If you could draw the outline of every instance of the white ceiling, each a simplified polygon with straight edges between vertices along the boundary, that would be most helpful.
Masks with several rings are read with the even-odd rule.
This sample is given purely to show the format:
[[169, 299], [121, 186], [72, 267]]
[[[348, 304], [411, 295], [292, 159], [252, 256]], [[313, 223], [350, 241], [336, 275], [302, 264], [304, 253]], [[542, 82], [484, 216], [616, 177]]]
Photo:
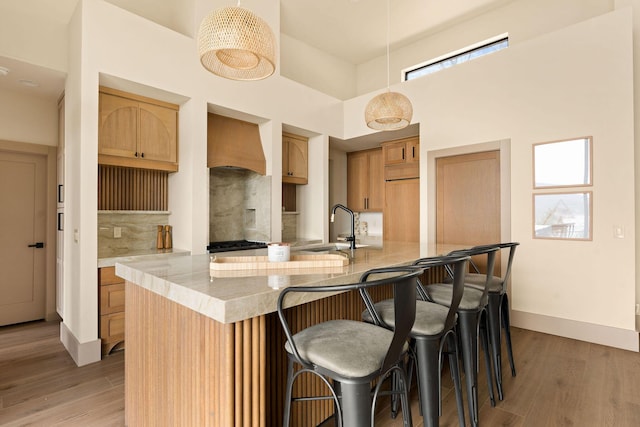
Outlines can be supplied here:
[[[289, 36], [354, 64], [359, 64], [385, 54], [387, 21], [387, 0], [280, 0], [281, 32]], [[391, 50], [453, 25], [472, 18], [514, 0], [389, 0], [390, 8], [389, 21]], [[63, 91], [65, 73], [25, 63], [18, 60], [0, 56], [0, 66], [11, 70], [5, 77], [0, 72], [0, 92], [6, 90], [32, 94], [57, 99]], [[30, 25], [34, 22], [54, 22], [61, 25], [68, 23], [79, 0], [1, 0], [0, 13], [14, 15], [16, 19], [28, 21], [23, 24]], [[184, 7], [186, 0], [104, 0], [177, 31], [185, 24], [176, 22], [176, 8]], [[37, 87], [26, 87], [20, 80], [29, 80], [38, 83]], [[250, 9], [256, 0], [245, 0], [241, 5]], [[196, 32], [195, 28], [182, 31], [191, 37]], [[417, 128], [413, 127], [403, 132], [417, 133]], [[371, 135], [366, 139], [375, 144]], [[343, 141], [333, 141], [339, 146]], [[229, 0], [232, 5], [237, 2]]]
[[[387, 0], [281, 0], [281, 32], [351, 63], [359, 64], [385, 54], [387, 29]], [[391, 47], [403, 45], [484, 13], [491, 9], [507, 3], [513, 0], [389, 0], [390, 9], [389, 18], [389, 34]]]

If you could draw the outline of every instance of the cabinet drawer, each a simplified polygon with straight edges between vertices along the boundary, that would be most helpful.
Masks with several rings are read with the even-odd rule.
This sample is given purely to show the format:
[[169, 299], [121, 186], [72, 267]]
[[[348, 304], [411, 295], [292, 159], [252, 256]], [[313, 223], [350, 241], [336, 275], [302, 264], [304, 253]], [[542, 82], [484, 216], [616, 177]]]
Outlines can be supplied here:
[[99, 289], [100, 315], [101, 315], [119, 312], [123, 312], [125, 308], [125, 288], [124, 283], [116, 283], [118, 284], [106, 285], [102, 285]]
[[118, 283], [124, 283], [124, 279], [121, 278], [115, 275], [115, 267], [103, 267], [98, 269], [98, 281], [99, 285], [106, 285]]
[[389, 181], [401, 179], [419, 178], [419, 162], [414, 162], [412, 163], [400, 164], [385, 166], [384, 177], [385, 181]]
[[123, 311], [119, 313], [114, 313], [100, 316], [100, 336], [103, 342], [111, 342], [124, 340], [125, 315]]

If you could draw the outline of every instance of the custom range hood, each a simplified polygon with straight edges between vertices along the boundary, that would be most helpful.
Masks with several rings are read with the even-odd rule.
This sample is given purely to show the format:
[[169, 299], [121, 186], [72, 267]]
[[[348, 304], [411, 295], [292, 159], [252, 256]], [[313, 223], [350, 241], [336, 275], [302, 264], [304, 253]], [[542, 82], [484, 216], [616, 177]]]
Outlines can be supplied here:
[[226, 167], [248, 169], [262, 175], [266, 175], [266, 163], [260, 137], [258, 125], [256, 124], [215, 114], [209, 112], [208, 117], [208, 159], [207, 164], [209, 168]]

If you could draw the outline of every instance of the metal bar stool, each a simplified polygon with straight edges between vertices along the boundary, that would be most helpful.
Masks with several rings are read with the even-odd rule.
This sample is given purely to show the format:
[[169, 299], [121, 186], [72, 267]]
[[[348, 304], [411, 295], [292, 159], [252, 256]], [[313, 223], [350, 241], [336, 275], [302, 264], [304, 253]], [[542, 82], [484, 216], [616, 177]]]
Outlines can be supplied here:
[[[464, 276], [467, 268], [468, 256], [442, 256], [421, 259], [418, 266], [426, 270], [436, 267], [448, 266], [454, 272], [453, 290], [448, 307], [428, 301], [426, 292], [418, 280], [417, 284], [418, 298], [416, 305], [416, 318], [410, 336], [412, 338], [408, 379], [411, 383], [412, 369], [414, 362], [417, 368], [419, 398], [424, 427], [438, 426], [441, 413], [441, 372], [443, 364], [443, 355], [448, 354], [451, 373], [455, 388], [460, 427], [465, 427], [464, 408], [458, 361], [457, 335], [455, 329], [457, 317], [456, 312], [464, 291]], [[363, 320], [385, 327], [394, 328], [394, 314], [393, 300], [384, 300], [374, 304], [366, 289], [361, 290], [368, 309], [363, 313]], [[365, 282], [371, 273], [367, 272], [361, 277], [361, 281]], [[395, 404], [392, 404], [392, 417], [395, 417]], [[379, 318], [372, 317], [371, 313], [378, 313]]]
[[[478, 413], [479, 406], [478, 401], [477, 378], [479, 353], [478, 348], [478, 336], [483, 348], [485, 356], [485, 364], [487, 372], [487, 382], [491, 404], [495, 407], [495, 401], [492, 383], [491, 362], [492, 358], [489, 348], [489, 341], [488, 337], [489, 329], [487, 312], [488, 298], [488, 287], [492, 275], [488, 273], [482, 290], [471, 287], [465, 286], [462, 298], [457, 310], [459, 338], [461, 342], [463, 363], [467, 393], [468, 406], [471, 425], [475, 427], [479, 424]], [[427, 300], [447, 306], [452, 299], [453, 285], [445, 283], [431, 284], [425, 287]], [[487, 255], [487, 271], [492, 272], [495, 261], [496, 247], [483, 247], [476, 249], [468, 249], [453, 251], [447, 255], [454, 256], [464, 256]], [[422, 260], [417, 260], [414, 264], [419, 265]]]
[[[509, 300], [507, 290], [507, 285], [510, 275], [516, 248], [519, 244], [518, 242], [510, 242], [488, 245], [482, 245], [473, 247], [472, 249], [478, 249], [495, 247], [500, 250], [505, 249], [509, 249], [508, 260], [506, 270], [502, 277], [493, 275], [490, 280], [488, 290], [488, 314], [495, 376], [499, 399], [503, 400], [502, 372], [501, 349], [501, 327], [504, 329], [506, 345], [512, 376], [516, 377], [516, 372], [511, 341], [509, 309]], [[474, 271], [467, 274], [465, 281], [465, 285], [474, 286], [480, 289], [487, 280], [487, 276], [481, 273], [476, 265], [471, 260], [470, 265]]]
[[[336, 425], [348, 427], [372, 427], [376, 399], [384, 379], [393, 372], [397, 372], [402, 381], [401, 399], [403, 406], [404, 426], [412, 426], [406, 378], [401, 363], [408, 349], [407, 341], [415, 319], [416, 291], [417, 278], [423, 271], [419, 268], [406, 266], [383, 269], [389, 276], [379, 280], [362, 283], [328, 286], [292, 287], [283, 289], [278, 300], [277, 310], [287, 340], [285, 346], [288, 356], [288, 369], [283, 426], [289, 427], [291, 402], [301, 400], [333, 399], [336, 410]], [[396, 327], [393, 331], [364, 322], [351, 320], [331, 320], [310, 326], [293, 335], [284, 315], [285, 299], [293, 293], [329, 292], [358, 290], [386, 285], [393, 285], [395, 313], [394, 320]], [[293, 384], [300, 374], [305, 372], [313, 374], [321, 378], [329, 390], [331, 396], [313, 397], [292, 397]], [[380, 378], [372, 392], [371, 381]], [[294, 372], [294, 364], [299, 364], [302, 368]]]

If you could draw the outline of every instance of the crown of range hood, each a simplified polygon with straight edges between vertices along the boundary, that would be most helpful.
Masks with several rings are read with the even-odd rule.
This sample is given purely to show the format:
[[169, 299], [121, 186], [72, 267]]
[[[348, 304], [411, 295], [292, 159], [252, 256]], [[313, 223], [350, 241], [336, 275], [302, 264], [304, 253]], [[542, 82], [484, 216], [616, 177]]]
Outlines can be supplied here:
[[208, 117], [208, 168], [224, 167], [229, 168], [239, 168], [251, 170], [261, 175], [266, 175], [266, 162], [261, 142], [259, 129], [257, 124], [215, 114], [209, 112]]

